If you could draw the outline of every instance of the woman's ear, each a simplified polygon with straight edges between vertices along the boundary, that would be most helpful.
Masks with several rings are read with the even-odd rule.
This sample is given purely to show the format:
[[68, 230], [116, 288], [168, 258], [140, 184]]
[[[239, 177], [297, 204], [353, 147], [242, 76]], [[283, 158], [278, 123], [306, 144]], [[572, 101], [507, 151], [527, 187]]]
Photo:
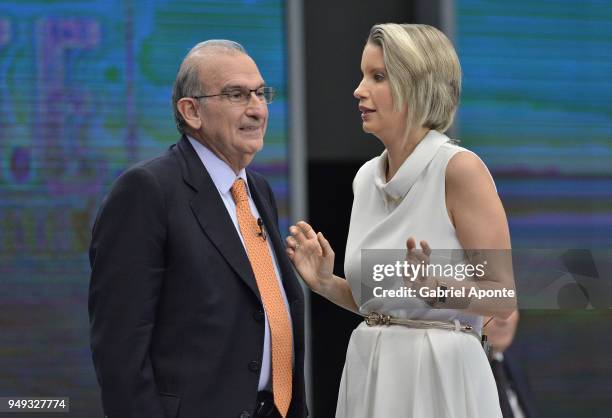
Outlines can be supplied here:
[[194, 130], [200, 130], [202, 123], [199, 113], [200, 113], [197, 99], [183, 97], [177, 103], [177, 108], [180, 113], [188, 126]]

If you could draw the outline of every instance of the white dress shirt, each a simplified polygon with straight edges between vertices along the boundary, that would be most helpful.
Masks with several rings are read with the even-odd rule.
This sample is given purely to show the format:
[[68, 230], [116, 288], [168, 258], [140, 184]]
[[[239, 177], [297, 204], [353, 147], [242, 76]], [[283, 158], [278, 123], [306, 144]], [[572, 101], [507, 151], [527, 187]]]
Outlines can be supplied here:
[[[226, 208], [228, 213], [232, 220], [243, 246], [244, 246], [244, 241], [240, 231], [237, 216], [235, 203], [231, 193], [231, 187], [237, 178], [242, 178], [246, 185], [251, 212], [256, 219], [261, 218], [250, 193], [245, 169], [244, 168], [236, 175], [232, 168], [225, 162], [215, 155], [212, 151], [196, 140], [188, 136], [189, 140], [209, 174], [219, 193]], [[263, 351], [263, 357], [261, 363], [261, 369], [258, 390], [263, 390], [271, 387], [271, 357], [270, 334], [267, 313], [265, 314], [265, 331]], [[282, 284], [280, 272], [276, 256], [269, 239], [268, 238], [267, 242], [270, 253], [272, 257], [274, 269], [285, 305], [287, 311], [290, 315], [287, 298]]]

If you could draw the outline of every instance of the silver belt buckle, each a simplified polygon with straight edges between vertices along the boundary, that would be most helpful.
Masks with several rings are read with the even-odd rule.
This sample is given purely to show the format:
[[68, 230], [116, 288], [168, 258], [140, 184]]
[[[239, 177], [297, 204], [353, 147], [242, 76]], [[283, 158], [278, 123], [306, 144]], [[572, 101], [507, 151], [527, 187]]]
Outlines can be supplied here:
[[377, 312], [372, 312], [365, 316], [365, 321], [368, 326], [383, 325], [390, 325], [391, 318], [390, 315], [387, 315], [381, 314]]

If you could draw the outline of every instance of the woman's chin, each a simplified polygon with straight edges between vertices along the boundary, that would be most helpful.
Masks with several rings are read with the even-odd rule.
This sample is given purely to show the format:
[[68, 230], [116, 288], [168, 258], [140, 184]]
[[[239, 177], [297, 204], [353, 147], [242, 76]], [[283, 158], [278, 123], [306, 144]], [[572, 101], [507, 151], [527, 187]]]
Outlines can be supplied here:
[[367, 121], [363, 121], [362, 124], [362, 130], [366, 133], [373, 134], [374, 132], [372, 128], [372, 124]]

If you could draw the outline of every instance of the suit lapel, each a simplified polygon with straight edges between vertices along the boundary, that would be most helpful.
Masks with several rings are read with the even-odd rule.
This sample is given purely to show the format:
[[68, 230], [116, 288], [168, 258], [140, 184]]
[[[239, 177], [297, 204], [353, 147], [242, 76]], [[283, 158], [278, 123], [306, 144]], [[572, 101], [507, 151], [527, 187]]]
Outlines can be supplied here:
[[234, 225], [220, 196], [217, 189], [197, 154], [185, 136], [178, 142], [178, 148], [184, 160], [183, 173], [183, 179], [195, 190], [195, 194], [190, 203], [193, 212], [205, 234], [209, 237], [213, 244], [237, 274], [253, 292], [259, 300], [261, 300], [253, 272], [246, 253]]
[[535, 402], [533, 398], [529, 383], [524, 373], [520, 368], [511, 352], [514, 347], [510, 346], [509, 351], [504, 352], [504, 364], [506, 372], [513, 384], [512, 387], [516, 393], [521, 407], [526, 418], [529, 418], [537, 416], [534, 406]]

